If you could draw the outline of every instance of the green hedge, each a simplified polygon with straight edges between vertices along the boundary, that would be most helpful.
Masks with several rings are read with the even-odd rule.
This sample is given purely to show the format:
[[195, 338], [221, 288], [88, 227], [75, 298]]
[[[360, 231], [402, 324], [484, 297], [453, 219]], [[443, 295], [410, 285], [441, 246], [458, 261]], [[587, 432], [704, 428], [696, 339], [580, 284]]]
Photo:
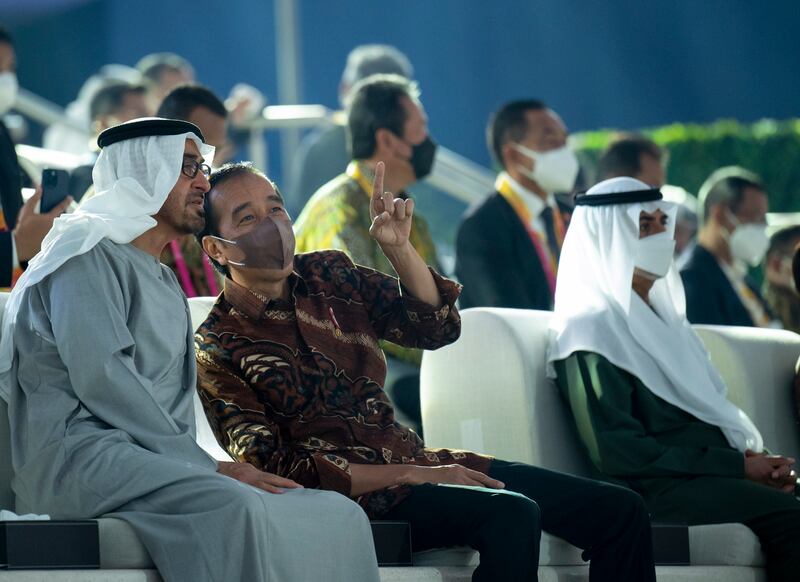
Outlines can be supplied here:
[[[728, 165], [740, 165], [759, 174], [765, 182], [770, 198], [770, 210], [774, 212], [800, 212], [800, 118], [782, 121], [764, 120], [751, 124], [744, 124], [729, 120], [722, 120], [708, 125], [692, 124], [675, 124], [641, 131], [670, 152], [666, 175], [668, 183], [680, 186], [692, 193], [697, 194], [702, 183], [716, 168]], [[579, 133], [575, 135], [577, 148], [583, 161], [595, 167], [599, 154], [617, 132], [612, 130]]]

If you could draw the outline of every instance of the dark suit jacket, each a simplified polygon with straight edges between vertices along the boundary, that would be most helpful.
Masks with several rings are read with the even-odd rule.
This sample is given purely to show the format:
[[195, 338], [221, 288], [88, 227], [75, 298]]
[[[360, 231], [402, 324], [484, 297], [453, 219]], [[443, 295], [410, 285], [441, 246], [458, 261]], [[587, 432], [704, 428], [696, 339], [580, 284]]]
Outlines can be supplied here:
[[21, 173], [13, 142], [7, 129], [4, 124], [0, 121], [0, 202], [8, 230], [0, 233], [0, 287], [7, 287], [11, 284], [13, 272], [13, 251], [11, 230], [15, 227], [18, 215], [23, 203], [21, 192]]
[[553, 298], [548, 285], [546, 276], [534, 246], [525, 227], [512, 208], [501, 194], [494, 192], [481, 202], [467, 210], [457, 235], [455, 269], [457, 278], [464, 286], [460, 299], [460, 307], [492, 306], [544, 310], [551, 310]]
[[[681, 273], [686, 294], [687, 317], [691, 323], [740, 326], [752, 326], [756, 325], [715, 257], [707, 250], [698, 244], [692, 251]], [[746, 283], [760, 301], [770, 315], [769, 308], [754, 283], [746, 278]]]

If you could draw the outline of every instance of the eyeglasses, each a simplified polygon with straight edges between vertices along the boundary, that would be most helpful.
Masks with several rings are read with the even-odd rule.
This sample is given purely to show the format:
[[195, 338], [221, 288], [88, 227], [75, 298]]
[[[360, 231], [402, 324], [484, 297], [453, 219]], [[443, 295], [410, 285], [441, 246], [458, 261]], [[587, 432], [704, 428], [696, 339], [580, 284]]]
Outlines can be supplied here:
[[203, 175], [207, 178], [211, 175], [211, 168], [206, 164], [197, 162], [196, 160], [188, 159], [184, 159], [181, 170], [183, 174], [193, 180], [197, 175], [198, 171], [202, 171]]

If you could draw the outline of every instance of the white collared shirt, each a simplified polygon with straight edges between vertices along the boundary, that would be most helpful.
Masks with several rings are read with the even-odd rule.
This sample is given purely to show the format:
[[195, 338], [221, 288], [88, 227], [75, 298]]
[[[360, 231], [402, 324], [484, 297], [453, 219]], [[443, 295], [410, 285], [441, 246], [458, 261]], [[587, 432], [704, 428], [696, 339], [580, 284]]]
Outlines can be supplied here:
[[543, 235], [546, 241], [546, 233], [544, 224], [541, 218], [542, 211], [548, 206], [552, 209], [554, 213], [558, 212], [556, 201], [553, 193], [548, 193], [546, 202], [536, 193], [524, 187], [505, 172], [501, 172], [498, 176], [498, 181], [507, 180], [514, 192], [518, 194], [525, 205], [531, 217], [529, 226], [539, 234]]

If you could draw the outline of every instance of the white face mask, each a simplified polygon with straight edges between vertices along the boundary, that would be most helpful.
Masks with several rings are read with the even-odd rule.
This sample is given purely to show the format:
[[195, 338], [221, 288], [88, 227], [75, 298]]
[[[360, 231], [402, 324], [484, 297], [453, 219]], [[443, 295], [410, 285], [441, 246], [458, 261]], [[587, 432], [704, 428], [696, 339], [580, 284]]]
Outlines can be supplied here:
[[747, 223], [743, 224], [734, 216], [732, 212], [728, 211], [729, 218], [737, 226], [732, 233], [728, 232], [727, 238], [733, 257], [749, 265], [754, 267], [760, 264], [764, 257], [769, 247], [769, 238], [766, 231], [768, 227], [764, 224], [758, 223]]
[[0, 73], [0, 115], [4, 114], [12, 108], [16, 100], [18, 92], [18, 82], [15, 73], [11, 72]]
[[545, 152], [537, 152], [518, 143], [511, 143], [512, 147], [533, 160], [534, 166], [532, 171], [524, 166], [517, 166], [518, 170], [536, 183], [548, 193], [559, 192], [567, 193], [572, 191], [579, 169], [579, 163], [573, 151], [567, 146]]
[[654, 280], [664, 277], [668, 272], [674, 258], [675, 240], [666, 232], [656, 234], [642, 238], [637, 241], [636, 254], [634, 265], [641, 275]]

